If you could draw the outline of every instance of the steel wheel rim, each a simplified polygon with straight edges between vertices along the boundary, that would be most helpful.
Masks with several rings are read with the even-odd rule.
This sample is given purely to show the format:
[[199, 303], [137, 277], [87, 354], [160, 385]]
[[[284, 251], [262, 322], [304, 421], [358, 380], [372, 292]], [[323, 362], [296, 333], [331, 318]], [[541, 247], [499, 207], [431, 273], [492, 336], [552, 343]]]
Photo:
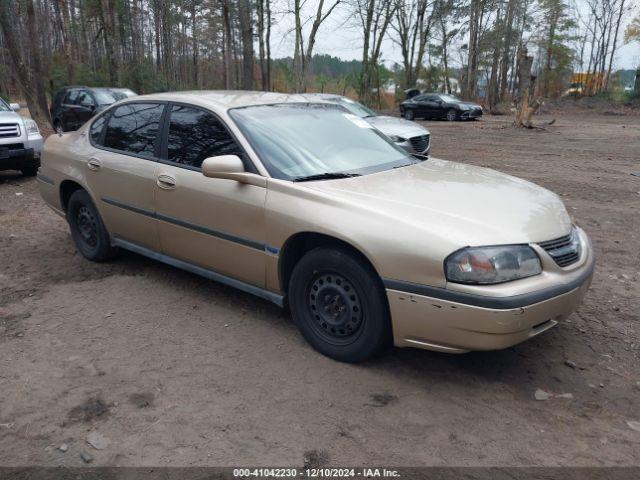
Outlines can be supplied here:
[[92, 248], [96, 247], [98, 243], [98, 229], [97, 220], [89, 208], [83, 205], [78, 210], [76, 217], [76, 225], [82, 241], [88, 246]]
[[306, 300], [308, 310], [311, 317], [311, 325], [315, 332], [327, 342], [337, 345], [352, 343], [361, 333], [365, 321], [361, 298], [359, 294], [351, 282], [341, 275], [333, 272], [318, 272], [309, 284]]
[[454, 121], [456, 117], [456, 116], [455, 112], [451, 111], [450, 111], [448, 112], [447, 113], [447, 119], [450, 121]]

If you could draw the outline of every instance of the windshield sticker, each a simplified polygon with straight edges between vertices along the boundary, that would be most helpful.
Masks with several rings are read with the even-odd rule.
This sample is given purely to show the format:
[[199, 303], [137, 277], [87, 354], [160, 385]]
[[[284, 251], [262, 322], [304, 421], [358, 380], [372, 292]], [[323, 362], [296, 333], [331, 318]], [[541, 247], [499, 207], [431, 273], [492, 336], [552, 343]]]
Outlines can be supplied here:
[[343, 113], [343, 116], [359, 127], [362, 128], [373, 128], [373, 126], [361, 118], [353, 114], [347, 113]]

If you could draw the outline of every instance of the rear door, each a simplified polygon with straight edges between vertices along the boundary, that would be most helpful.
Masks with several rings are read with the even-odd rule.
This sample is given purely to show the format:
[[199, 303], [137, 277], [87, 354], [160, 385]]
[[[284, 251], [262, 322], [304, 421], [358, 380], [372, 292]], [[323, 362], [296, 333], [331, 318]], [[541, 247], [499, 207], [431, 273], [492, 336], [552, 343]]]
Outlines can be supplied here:
[[[115, 238], [155, 251], [159, 251], [159, 241], [155, 217], [154, 195], [160, 145], [160, 127], [165, 106], [162, 102], [148, 102], [125, 103], [100, 116], [93, 122], [89, 133], [92, 146], [91, 154], [87, 160], [87, 181], [95, 202], [99, 204], [99, 208], [108, 230]], [[100, 130], [100, 121], [105, 125]]]
[[204, 159], [212, 156], [234, 154], [244, 159], [247, 171], [256, 171], [221, 120], [213, 113], [195, 106], [171, 103], [167, 112], [166, 141], [157, 173], [156, 207], [162, 252], [169, 256], [245, 282], [258, 287], [264, 287], [266, 258], [264, 247], [266, 239], [264, 208], [266, 197], [266, 188], [224, 179], [206, 178], [201, 172], [201, 165]]
[[71, 131], [76, 129], [76, 106], [75, 101], [76, 101], [81, 90], [73, 89], [67, 92], [62, 102], [60, 119], [61, 119], [63, 131]]
[[441, 106], [438, 102], [439, 98], [437, 95], [425, 95], [424, 105], [425, 115], [429, 117], [436, 117], [440, 116], [439, 110]]
[[421, 116], [419, 117], [427, 116], [428, 114], [428, 110], [426, 102], [427, 98], [427, 95], [420, 95], [414, 98], [414, 100], [417, 106], [416, 112], [416, 116]]
[[81, 90], [78, 95], [75, 101], [76, 106], [75, 113], [75, 120], [76, 122], [75, 129], [79, 128], [93, 116], [97, 108], [97, 104], [94, 98], [88, 90]]

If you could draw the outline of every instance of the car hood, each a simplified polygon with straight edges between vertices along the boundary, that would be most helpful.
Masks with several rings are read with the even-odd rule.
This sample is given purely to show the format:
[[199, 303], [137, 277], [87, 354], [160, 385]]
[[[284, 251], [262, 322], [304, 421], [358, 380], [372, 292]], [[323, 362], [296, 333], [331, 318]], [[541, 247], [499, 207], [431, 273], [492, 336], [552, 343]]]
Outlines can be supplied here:
[[8, 122], [21, 123], [21, 116], [16, 113], [16, 112], [11, 111], [9, 112], [4, 111], [0, 112], [0, 122]]
[[365, 118], [366, 121], [375, 127], [387, 136], [394, 135], [404, 138], [411, 138], [417, 136], [429, 135], [429, 131], [416, 122], [406, 120], [401, 118], [381, 115], [382, 116], [374, 116]]
[[310, 188], [319, 190], [365, 209], [374, 214], [386, 215], [390, 229], [395, 221], [404, 222], [415, 227], [416, 234], [423, 232], [439, 236], [461, 246], [530, 243], [554, 239], [567, 234], [571, 228], [571, 221], [563, 203], [557, 195], [532, 183], [489, 169], [435, 159], [430, 159], [417, 164], [359, 177], [328, 181], [319, 181], [306, 184]]

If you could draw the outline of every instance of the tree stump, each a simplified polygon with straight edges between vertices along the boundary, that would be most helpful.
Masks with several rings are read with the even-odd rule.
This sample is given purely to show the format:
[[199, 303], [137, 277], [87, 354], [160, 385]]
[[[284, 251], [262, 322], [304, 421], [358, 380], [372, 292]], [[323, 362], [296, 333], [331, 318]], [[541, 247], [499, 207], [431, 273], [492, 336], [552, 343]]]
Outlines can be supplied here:
[[533, 128], [532, 118], [538, 110], [542, 104], [542, 99], [534, 98], [535, 94], [535, 83], [538, 76], [532, 75], [531, 70], [533, 62], [533, 56], [528, 56], [528, 51], [526, 46], [521, 44], [518, 50], [517, 72], [518, 82], [518, 87], [515, 100], [516, 106], [516, 116], [514, 122], [514, 126], [518, 127]]

